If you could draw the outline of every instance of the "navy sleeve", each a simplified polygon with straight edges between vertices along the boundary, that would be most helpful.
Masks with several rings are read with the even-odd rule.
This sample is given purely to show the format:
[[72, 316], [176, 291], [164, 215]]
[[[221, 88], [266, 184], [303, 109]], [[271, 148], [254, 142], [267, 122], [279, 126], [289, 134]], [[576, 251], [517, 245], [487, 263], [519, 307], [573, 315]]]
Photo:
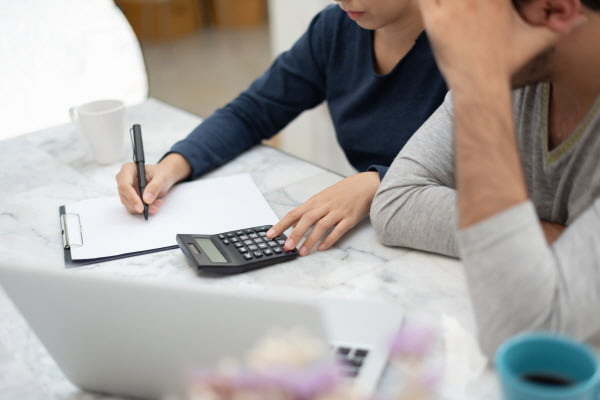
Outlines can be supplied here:
[[384, 177], [389, 167], [388, 166], [376, 165], [372, 165], [367, 168], [367, 171], [374, 171], [378, 172], [380, 178], [380, 182]]
[[230, 160], [247, 149], [274, 135], [303, 111], [319, 104], [325, 99], [324, 61], [318, 59], [326, 56], [325, 32], [326, 24], [321, 13], [314, 18], [309, 27], [291, 49], [278, 56], [269, 69], [234, 100], [207, 118], [184, 139], [176, 143], [168, 153], [179, 153], [192, 165], [190, 180]]

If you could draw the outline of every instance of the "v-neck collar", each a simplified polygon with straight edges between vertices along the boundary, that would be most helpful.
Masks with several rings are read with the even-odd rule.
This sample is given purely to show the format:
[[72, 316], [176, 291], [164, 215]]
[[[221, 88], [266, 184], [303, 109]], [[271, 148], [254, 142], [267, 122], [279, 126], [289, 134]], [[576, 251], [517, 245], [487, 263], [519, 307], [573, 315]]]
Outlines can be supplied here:
[[550, 83], [544, 82], [541, 89], [542, 90], [541, 117], [543, 139], [542, 142], [544, 153], [545, 165], [552, 165], [558, 160], [562, 158], [574, 148], [586, 131], [593, 118], [600, 112], [600, 95], [596, 100], [582, 121], [577, 126], [575, 130], [562, 142], [550, 151], [549, 146], [549, 118], [550, 96]]
[[380, 78], [385, 78], [394, 74], [396, 70], [398, 70], [403, 63], [405, 59], [418, 48], [423, 40], [427, 40], [426, 34], [424, 30], [418, 35], [414, 42], [412, 46], [408, 51], [396, 64], [388, 73], [383, 74], [379, 74], [377, 71], [375, 54], [374, 41], [374, 30], [369, 30], [367, 35], [368, 39], [368, 51], [370, 55], [371, 63], [371, 73], [373, 77]]

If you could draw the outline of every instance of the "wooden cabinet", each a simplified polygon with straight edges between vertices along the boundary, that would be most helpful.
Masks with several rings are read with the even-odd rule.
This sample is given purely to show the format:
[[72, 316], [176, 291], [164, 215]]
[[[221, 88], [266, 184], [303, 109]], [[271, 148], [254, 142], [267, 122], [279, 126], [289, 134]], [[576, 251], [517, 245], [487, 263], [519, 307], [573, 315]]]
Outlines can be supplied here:
[[196, 31], [203, 25], [204, 17], [204, 13], [203, 8], [198, 0], [114, 0], [118, 7], [122, 10], [140, 41], [155, 41], [175, 39]]
[[267, 17], [267, 11], [266, 0], [209, 0], [209, 6], [211, 22], [217, 27], [244, 27], [260, 25], [266, 23]]

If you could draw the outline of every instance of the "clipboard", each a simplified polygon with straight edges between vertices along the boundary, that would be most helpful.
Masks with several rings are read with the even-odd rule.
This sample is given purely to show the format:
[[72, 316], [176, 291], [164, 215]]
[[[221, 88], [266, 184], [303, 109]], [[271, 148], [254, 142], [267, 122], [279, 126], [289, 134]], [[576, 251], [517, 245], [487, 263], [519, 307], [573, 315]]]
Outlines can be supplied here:
[[61, 205], [59, 209], [64, 258], [66, 267], [73, 267], [82, 266], [129, 257], [174, 249], [178, 247], [177, 245], [169, 246], [141, 251], [132, 252], [124, 254], [95, 258], [80, 260], [73, 260], [71, 253], [71, 247], [79, 247], [83, 245], [83, 232], [81, 224], [81, 219], [79, 214], [71, 213], [67, 213], [65, 205]]
[[274, 224], [279, 220], [248, 173], [224, 177], [204, 179], [178, 184], [171, 190], [159, 212], [145, 221], [142, 215], [130, 215], [121, 204], [118, 196], [90, 199], [59, 206], [59, 217], [65, 264], [68, 268], [174, 249], [178, 248], [175, 234], [212, 234], [237, 229], [241, 227]]

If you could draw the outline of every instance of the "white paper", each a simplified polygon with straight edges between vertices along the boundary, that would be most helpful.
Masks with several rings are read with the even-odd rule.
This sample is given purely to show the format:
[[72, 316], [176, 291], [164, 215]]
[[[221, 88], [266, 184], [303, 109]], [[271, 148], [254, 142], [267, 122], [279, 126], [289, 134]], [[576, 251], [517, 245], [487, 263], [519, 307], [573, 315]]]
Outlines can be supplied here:
[[[127, 212], [117, 196], [113, 197], [90, 199], [66, 205], [66, 213], [79, 214], [83, 239], [83, 247], [71, 247], [71, 256], [73, 260], [78, 260], [107, 257], [177, 245], [176, 234], [212, 234], [255, 226], [273, 224], [277, 222], [277, 217], [248, 173], [226, 177], [205, 179], [176, 185], [164, 199], [164, 203], [157, 214], [149, 216], [145, 221], [143, 215], [133, 215]], [[70, 233], [74, 229], [69, 225]]]

